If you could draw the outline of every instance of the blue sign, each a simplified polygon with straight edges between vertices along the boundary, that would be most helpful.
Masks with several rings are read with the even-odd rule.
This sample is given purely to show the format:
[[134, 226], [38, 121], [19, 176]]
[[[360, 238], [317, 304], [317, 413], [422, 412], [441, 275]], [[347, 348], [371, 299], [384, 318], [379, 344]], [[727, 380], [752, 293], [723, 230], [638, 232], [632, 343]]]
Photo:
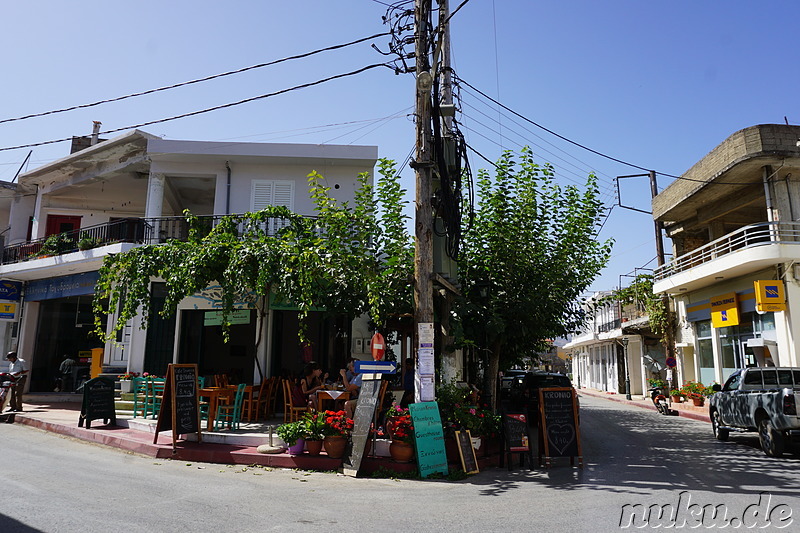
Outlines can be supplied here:
[[25, 292], [26, 301], [37, 301], [74, 296], [94, 294], [96, 282], [99, 278], [99, 272], [90, 272], [66, 276], [37, 280], [29, 282]]
[[22, 284], [20, 282], [8, 281], [0, 281], [0, 300], [16, 301], [20, 301], [20, 296], [21, 288]]
[[354, 366], [356, 372], [360, 374], [363, 373], [392, 374], [396, 374], [396, 363], [391, 361], [355, 361]]

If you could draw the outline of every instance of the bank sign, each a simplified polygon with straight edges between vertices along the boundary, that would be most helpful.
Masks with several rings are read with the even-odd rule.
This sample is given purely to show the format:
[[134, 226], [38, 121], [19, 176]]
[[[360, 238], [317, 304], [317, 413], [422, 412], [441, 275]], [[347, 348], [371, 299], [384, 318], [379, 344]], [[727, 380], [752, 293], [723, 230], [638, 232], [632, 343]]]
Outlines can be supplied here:
[[756, 299], [756, 309], [760, 312], [778, 312], [786, 310], [785, 286], [782, 280], [756, 280], [754, 284]]
[[710, 298], [712, 326], [716, 328], [734, 326], [739, 324], [739, 314], [737, 294], [733, 292]]

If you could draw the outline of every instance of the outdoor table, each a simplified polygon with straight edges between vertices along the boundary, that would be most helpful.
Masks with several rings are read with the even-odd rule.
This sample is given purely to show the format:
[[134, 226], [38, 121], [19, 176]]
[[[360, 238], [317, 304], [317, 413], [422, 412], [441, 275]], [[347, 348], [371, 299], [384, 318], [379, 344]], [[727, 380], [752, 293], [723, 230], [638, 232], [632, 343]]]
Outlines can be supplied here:
[[350, 397], [350, 392], [346, 391], [332, 390], [321, 390], [316, 391], [317, 399], [317, 411], [320, 412], [322, 411], [322, 405], [323, 401], [328, 400], [334, 400], [332, 401], [340, 400], [347, 401]]
[[232, 401], [235, 397], [236, 391], [236, 387], [207, 387], [199, 389], [198, 395], [201, 397], [208, 398], [209, 406], [207, 421], [207, 431], [212, 431], [214, 420], [216, 415], [217, 407], [221, 401]]

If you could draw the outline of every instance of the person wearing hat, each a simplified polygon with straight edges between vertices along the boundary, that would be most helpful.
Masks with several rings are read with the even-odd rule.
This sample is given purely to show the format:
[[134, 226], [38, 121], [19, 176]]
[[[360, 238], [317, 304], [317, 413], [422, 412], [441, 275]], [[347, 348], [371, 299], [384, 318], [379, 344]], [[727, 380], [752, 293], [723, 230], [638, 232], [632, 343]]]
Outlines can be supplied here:
[[10, 361], [8, 372], [16, 378], [10, 389], [11, 394], [9, 411], [22, 412], [22, 395], [28, 371], [27, 365], [24, 360], [18, 358], [16, 352], [12, 351], [6, 355], [6, 360]]

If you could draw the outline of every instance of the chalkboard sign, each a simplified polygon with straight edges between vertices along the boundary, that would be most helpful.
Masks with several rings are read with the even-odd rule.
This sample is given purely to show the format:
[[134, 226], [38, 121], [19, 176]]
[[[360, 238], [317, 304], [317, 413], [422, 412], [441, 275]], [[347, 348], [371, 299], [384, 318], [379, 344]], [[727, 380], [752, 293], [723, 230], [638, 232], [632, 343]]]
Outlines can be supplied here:
[[582, 460], [576, 398], [575, 391], [569, 387], [561, 387], [559, 388], [544, 388], [539, 390], [540, 412], [540, 442], [543, 446], [539, 453], [541, 457], [542, 451], [548, 459], [552, 457], [578, 457], [582, 467]]
[[478, 473], [479, 471], [474, 446], [473, 448], [471, 434], [469, 430], [465, 431], [456, 431], [455, 434], [463, 471], [468, 474]]
[[526, 452], [530, 450], [529, 441], [529, 436], [527, 418], [525, 414], [507, 414], [503, 416], [503, 423], [504, 435], [506, 446], [506, 450], [510, 452]]
[[436, 473], [447, 475], [449, 472], [444, 443], [444, 436], [438, 404], [434, 402], [421, 402], [408, 405], [414, 427], [416, 453], [420, 476], [424, 478]]
[[178, 436], [193, 433], [197, 433], [198, 441], [202, 440], [200, 425], [198, 394], [198, 370], [196, 364], [169, 364], [161, 404], [155, 431], [154, 445], [157, 441], [159, 432], [172, 429], [172, 441], [174, 450]]
[[89, 380], [83, 385], [83, 393], [82, 406], [78, 426], [83, 427], [90, 428], [92, 420], [103, 419], [106, 425], [116, 425], [116, 413], [114, 391], [115, 393], [115, 384], [112, 379], [104, 377], [100, 377]]
[[351, 442], [349, 452], [343, 462], [343, 473], [347, 475], [356, 476], [360, 467], [369, 434], [370, 426], [373, 421], [378, 401], [381, 384], [381, 380], [363, 379], [354, 413], [354, 426], [351, 436]]

